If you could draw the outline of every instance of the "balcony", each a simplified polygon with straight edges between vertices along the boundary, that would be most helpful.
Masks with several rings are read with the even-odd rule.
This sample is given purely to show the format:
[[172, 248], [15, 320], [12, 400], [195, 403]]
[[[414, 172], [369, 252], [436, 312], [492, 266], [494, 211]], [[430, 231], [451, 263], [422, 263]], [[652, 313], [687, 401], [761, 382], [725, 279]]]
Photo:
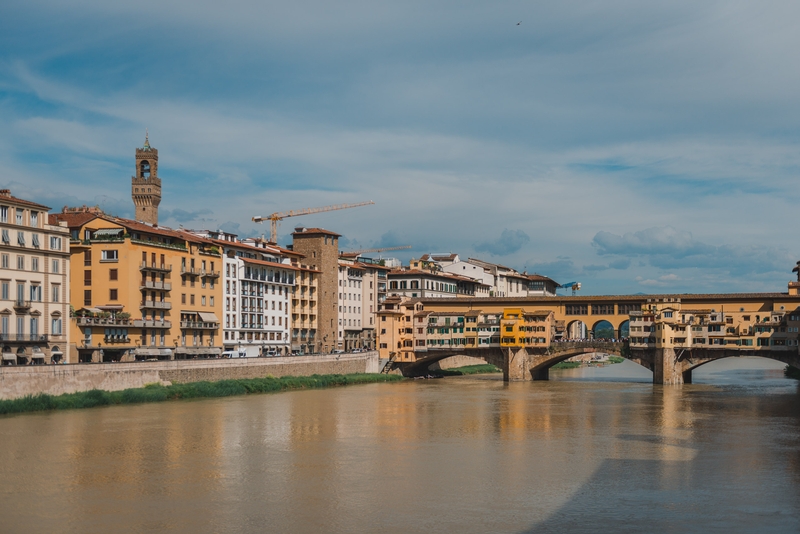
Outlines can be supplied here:
[[76, 317], [78, 326], [129, 326], [133, 323], [131, 319], [104, 318], [94, 317]]
[[159, 301], [146, 300], [140, 305], [140, 309], [159, 309], [168, 310], [172, 308], [171, 302]]
[[201, 269], [200, 271], [200, 275], [209, 278], [219, 278], [220, 276], [220, 271], [215, 271], [211, 270]]
[[31, 308], [32, 303], [30, 300], [16, 299], [13, 306], [16, 310], [27, 310]]
[[42, 334], [19, 334], [21, 333], [13, 334], [4, 333], [0, 335], [0, 341], [34, 342], [43, 343], [48, 343], [48, 335]]
[[209, 330], [215, 330], [219, 328], [219, 323], [212, 322], [190, 321], [180, 321], [181, 329]]
[[140, 265], [140, 270], [143, 271], [168, 272], [172, 271], [172, 264], [142, 262]]
[[133, 321], [133, 326], [137, 328], [171, 328], [171, 321], [167, 320], [147, 320], [142, 319]]
[[140, 285], [140, 290], [160, 290], [171, 291], [171, 283], [167, 282], [155, 281], [146, 281]]
[[130, 338], [126, 335], [110, 335], [104, 337], [104, 341], [106, 344], [125, 343], [130, 343]]

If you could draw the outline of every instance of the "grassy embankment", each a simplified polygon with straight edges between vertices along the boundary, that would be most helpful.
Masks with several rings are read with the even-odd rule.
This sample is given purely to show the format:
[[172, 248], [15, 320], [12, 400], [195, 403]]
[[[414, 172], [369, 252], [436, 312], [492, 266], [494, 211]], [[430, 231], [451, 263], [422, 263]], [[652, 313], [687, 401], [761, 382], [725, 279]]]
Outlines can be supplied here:
[[797, 367], [789, 366], [787, 365], [784, 371], [784, 373], [786, 377], [795, 379], [800, 380], [800, 369], [796, 368]]
[[456, 376], [480, 374], [499, 373], [503, 371], [501, 369], [491, 364], [479, 364], [475, 365], [472, 365], [455, 368], [431, 371], [431, 374], [437, 376]]
[[10, 400], [0, 400], [0, 414], [85, 408], [112, 405], [159, 402], [171, 400], [216, 397], [275, 392], [300, 389], [312, 389], [368, 383], [401, 381], [403, 377], [396, 375], [372, 374], [350, 374], [348, 375], [316, 375], [305, 377], [296, 377], [290, 376], [278, 378], [269, 376], [264, 378], [223, 380], [214, 382], [198, 382], [165, 386], [157, 384], [150, 384], [144, 387], [115, 391], [94, 390], [57, 396], [42, 394]]

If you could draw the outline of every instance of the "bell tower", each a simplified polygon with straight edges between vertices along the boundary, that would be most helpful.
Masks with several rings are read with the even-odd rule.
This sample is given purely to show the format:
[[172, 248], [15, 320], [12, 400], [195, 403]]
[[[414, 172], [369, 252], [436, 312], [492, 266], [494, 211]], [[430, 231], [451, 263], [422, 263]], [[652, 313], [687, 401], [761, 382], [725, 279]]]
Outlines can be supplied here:
[[158, 225], [158, 209], [161, 199], [161, 181], [157, 174], [158, 168], [158, 150], [153, 148], [149, 144], [149, 136], [147, 131], [144, 146], [135, 150], [135, 174], [132, 178], [132, 199], [135, 206], [135, 220], [154, 225]]

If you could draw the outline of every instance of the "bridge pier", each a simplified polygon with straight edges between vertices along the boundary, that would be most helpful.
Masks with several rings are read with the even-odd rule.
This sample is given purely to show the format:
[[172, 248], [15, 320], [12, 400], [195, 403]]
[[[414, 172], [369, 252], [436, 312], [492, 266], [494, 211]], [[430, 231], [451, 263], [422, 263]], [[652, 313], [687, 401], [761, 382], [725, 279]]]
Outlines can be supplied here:
[[[653, 384], [672, 385], [677, 385], [685, 383], [685, 374], [682, 368], [682, 364], [678, 359], [673, 348], [656, 348], [654, 351]], [[688, 375], [691, 382], [691, 371], [687, 371]]]
[[523, 381], [532, 380], [529, 368], [529, 356], [525, 348], [521, 348], [517, 350], [508, 347], [504, 355], [503, 376], [504, 382], [513, 381]]

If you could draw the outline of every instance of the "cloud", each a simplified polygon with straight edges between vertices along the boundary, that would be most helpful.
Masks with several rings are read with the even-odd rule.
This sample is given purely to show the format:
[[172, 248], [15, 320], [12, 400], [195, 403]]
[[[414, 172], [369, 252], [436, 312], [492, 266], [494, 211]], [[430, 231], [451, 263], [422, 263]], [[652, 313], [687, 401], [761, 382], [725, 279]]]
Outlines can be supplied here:
[[504, 229], [501, 233], [499, 239], [482, 243], [476, 246], [475, 250], [479, 252], [487, 252], [494, 256], [506, 256], [514, 253], [518, 251], [524, 246], [530, 242], [530, 238], [523, 230], [514, 230]]
[[751, 244], [747, 245], [733, 245], [729, 244], [711, 245], [695, 239], [690, 232], [669, 226], [664, 226], [618, 235], [603, 231], [597, 233], [592, 242], [599, 255], [618, 255], [628, 257], [642, 257], [652, 266], [662, 269], [676, 269], [699, 268], [719, 271], [741, 276], [757, 273], [788, 272], [794, 261], [794, 256], [784, 247]]
[[163, 219], [171, 218], [180, 223], [183, 223], [198, 220], [210, 220], [207, 218], [200, 218], [204, 215], [209, 215], [213, 214], [213, 211], [207, 208], [193, 211], [188, 211], [178, 208], [171, 211], [163, 211]]

